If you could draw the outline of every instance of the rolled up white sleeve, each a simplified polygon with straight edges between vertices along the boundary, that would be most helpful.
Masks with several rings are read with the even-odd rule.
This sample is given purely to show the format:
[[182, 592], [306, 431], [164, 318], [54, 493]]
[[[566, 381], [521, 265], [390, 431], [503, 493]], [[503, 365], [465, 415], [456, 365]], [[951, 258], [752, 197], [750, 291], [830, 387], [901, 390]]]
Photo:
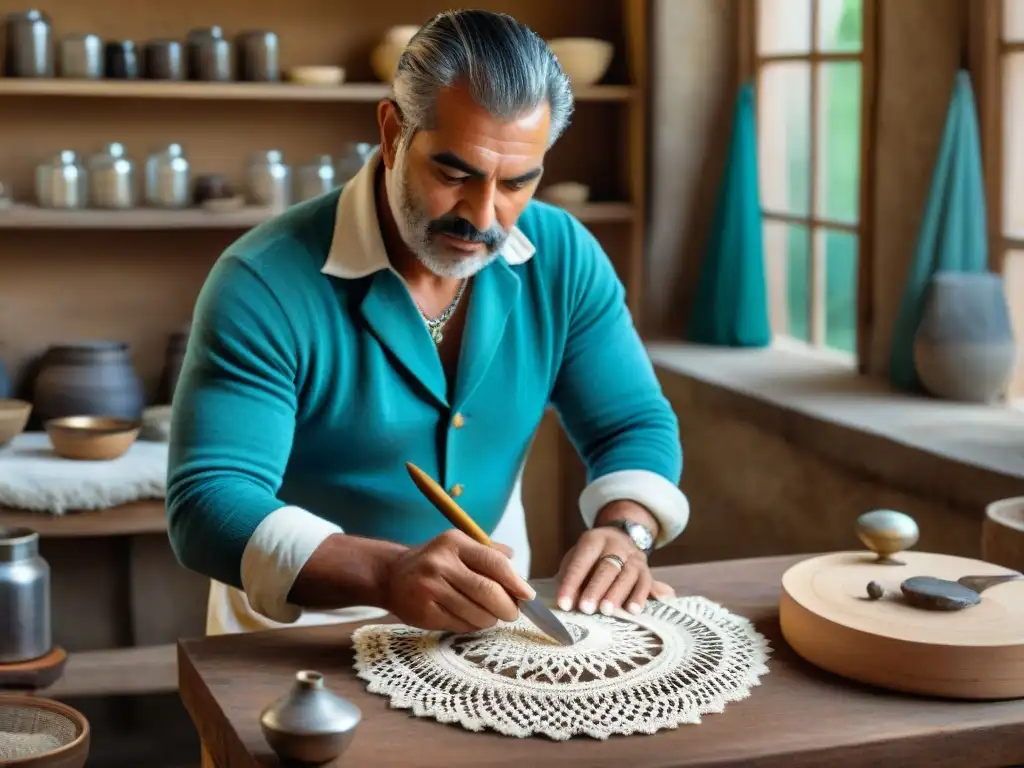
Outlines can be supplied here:
[[583, 491], [579, 499], [579, 506], [584, 521], [588, 527], [593, 527], [600, 510], [612, 502], [625, 500], [632, 501], [646, 508], [659, 522], [659, 532], [655, 542], [655, 548], [660, 548], [671, 542], [683, 532], [689, 521], [689, 502], [682, 490], [659, 474], [646, 470], [620, 470], [601, 476], [590, 483]]
[[340, 527], [296, 506], [285, 506], [274, 511], [260, 522], [246, 544], [241, 561], [241, 582], [247, 598], [253, 610], [274, 621], [282, 623], [293, 623], [302, 616], [302, 609], [287, 602], [287, 597], [297, 576], [309, 558], [325, 539], [334, 534], [343, 532]]

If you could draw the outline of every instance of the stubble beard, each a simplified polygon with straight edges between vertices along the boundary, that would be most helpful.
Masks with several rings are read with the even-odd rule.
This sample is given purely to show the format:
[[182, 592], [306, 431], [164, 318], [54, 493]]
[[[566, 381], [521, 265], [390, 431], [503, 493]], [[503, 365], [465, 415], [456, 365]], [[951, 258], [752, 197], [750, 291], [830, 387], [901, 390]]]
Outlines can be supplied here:
[[450, 279], [468, 279], [487, 266], [499, 256], [504, 240], [493, 249], [476, 254], [457, 253], [455, 250], [433, 240], [430, 231], [431, 217], [425, 206], [418, 205], [412, 190], [406, 167], [406, 151], [398, 150], [393, 173], [395, 182], [392, 191], [397, 211], [396, 221], [401, 237], [420, 263], [435, 276]]

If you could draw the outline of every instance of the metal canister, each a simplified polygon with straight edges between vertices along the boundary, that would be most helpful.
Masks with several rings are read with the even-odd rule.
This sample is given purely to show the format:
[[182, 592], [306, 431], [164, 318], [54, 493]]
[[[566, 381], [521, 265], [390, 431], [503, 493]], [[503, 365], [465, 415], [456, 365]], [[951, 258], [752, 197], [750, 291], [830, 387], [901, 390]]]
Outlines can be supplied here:
[[247, 197], [251, 204], [282, 209], [290, 206], [292, 197], [290, 168], [284, 162], [282, 153], [276, 149], [256, 153], [251, 156], [246, 168], [246, 179]]
[[84, 79], [98, 79], [102, 77], [104, 72], [104, 47], [101, 38], [94, 34], [78, 34], [66, 36], [60, 41], [58, 49], [58, 68], [60, 77]]
[[50, 575], [50, 567], [38, 550], [39, 534], [27, 528], [4, 528], [0, 529], [0, 640], [0, 663], [7, 664], [26, 661], [44, 656], [52, 650]]
[[89, 185], [89, 202], [92, 207], [111, 209], [120, 209], [133, 208], [136, 203], [136, 191], [134, 175], [134, 163], [127, 157], [123, 144], [113, 142], [108, 144], [99, 152], [91, 156], [87, 162]]
[[179, 81], [185, 78], [185, 63], [182, 44], [178, 41], [171, 39], [158, 39], [149, 41], [145, 44], [143, 56], [143, 75], [146, 79]]
[[34, 9], [23, 12], [10, 14], [4, 17], [3, 28], [4, 67], [3, 74], [8, 77], [52, 77], [54, 72], [54, 64], [51, 21], [45, 13]]
[[190, 165], [180, 144], [172, 143], [147, 157], [145, 172], [145, 200], [148, 205], [165, 208], [182, 208], [190, 203]]
[[234, 76], [234, 64], [231, 41], [224, 38], [220, 27], [215, 27], [189, 31], [186, 42], [188, 67], [188, 76], [190, 80], [221, 82], [231, 81]]
[[335, 186], [335, 172], [332, 155], [321, 155], [314, 161], [297, 169], [295, 176], [295, 201], [301, 201], [313, 198], [331, 191]]
[[235, 47], [237, 58], [236, 72], [239, 80], [254, 82], [274, 82], [280, 80], [279, 52], [278, 36], [272, 31], [248, 31], [237, 36]]
[[63, 150], [37, 165], [35, 172], [35, 193], [37, 202], [41, 207], [60, 209], [83, 209], [87, 203], [86, 169], [78, 162], [77, 154], [70, 150]]

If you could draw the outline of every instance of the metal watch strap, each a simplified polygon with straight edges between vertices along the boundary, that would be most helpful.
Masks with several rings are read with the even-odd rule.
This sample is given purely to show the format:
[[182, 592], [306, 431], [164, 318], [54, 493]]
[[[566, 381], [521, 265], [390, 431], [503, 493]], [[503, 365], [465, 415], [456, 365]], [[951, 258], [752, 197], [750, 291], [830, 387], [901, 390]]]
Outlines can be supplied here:
[[[654, 539], [654, 534], [645, 526], [637, 522], [621, 518], [619, 518], [600, 523], [595, 527], [614, 527], [622, 530], [645, 555], [649, 555], [653, 549]], [[649, 539], [649, 543], [646, 547], [640, 539], [641, 537]], [[645, 536], [635, 529], [640, 529], [647, 535]]]

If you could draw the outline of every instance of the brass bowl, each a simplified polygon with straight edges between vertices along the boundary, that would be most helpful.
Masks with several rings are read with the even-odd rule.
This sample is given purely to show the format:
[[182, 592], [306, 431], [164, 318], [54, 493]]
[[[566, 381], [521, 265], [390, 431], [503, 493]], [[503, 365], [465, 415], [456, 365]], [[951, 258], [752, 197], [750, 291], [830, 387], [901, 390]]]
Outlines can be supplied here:
[[26, 401], [17, 399], [0, 399], [0, 445], [4, 445], [23, 432], [30, 416], [32, 409], [32, 404]]
[[141, 419], [128, 419], [105, 416], [72, 416], [48, 420], [44, 425], [55, 452], [63, 458], [78, 460], [110, 460], [122, 456], [136, 440], [143, 423]]

